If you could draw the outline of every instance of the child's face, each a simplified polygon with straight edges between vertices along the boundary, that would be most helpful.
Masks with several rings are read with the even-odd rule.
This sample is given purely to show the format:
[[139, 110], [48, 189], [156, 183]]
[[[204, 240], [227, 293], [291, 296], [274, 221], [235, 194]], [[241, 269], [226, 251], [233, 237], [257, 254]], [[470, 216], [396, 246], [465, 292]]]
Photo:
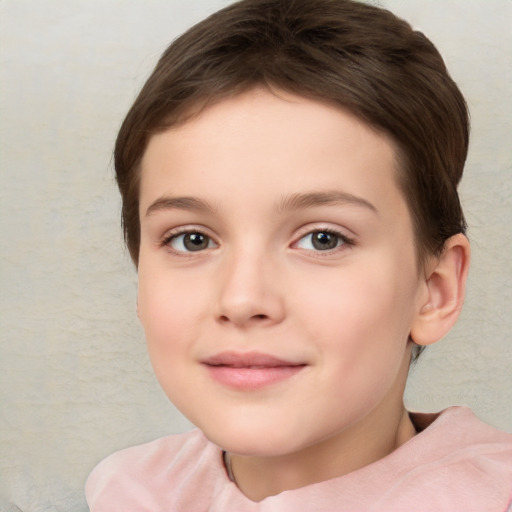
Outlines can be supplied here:
[[408, 335], [425, 298], [426, 285], [417, 268], [411, 216], [397, 185], [393, 143], [343, 111], [313, 101], [283, 93], [280, 97], [258, 90], [219, 103], [187, 123], [152, 137], [143, 159], [140, 203], [141, 235], [138, 310], [147, 338], [150, 356], [161, 385], [176, 406], [214, 442], [231, 452], [259, 455], [294, 453], [327, 439], [340, 439], [349, 432], [378, 432], [382, 424], [400, 410], [410, 354]]

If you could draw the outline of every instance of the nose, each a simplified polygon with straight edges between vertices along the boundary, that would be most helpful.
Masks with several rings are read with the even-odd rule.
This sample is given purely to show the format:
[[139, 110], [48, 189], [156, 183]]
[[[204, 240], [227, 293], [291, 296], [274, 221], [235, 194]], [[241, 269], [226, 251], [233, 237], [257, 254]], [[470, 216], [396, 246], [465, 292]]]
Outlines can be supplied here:
[[226, 260], [223, 268], [219, 270], [218, 302], [216, 309], [216, 315], [219, 322], [245, 328], [252, 326], [269, 326], [279, 323], [283, 320], [285, 312], [284, 295], [280, 285], [279, 270], [269, 257], [265, 255], [249, 254], [247, 250]]

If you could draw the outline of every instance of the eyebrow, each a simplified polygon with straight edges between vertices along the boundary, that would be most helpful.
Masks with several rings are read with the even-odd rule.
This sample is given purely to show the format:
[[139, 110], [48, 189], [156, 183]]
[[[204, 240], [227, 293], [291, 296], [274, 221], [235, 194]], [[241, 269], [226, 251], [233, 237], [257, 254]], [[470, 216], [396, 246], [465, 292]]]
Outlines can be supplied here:
[[[378, 214], [377, 208], [367, 200], [349, 193], [338, 191], [325, 191], [323, 192], [298, 193], [283, 197], [280, 202], [278, 208], [280, 212], [297, 210], [326, 205], [330, 205], [349, 204], [363, 207], [373, 212]], [[146, 217], [160, 210], [170, 210], [174, 209], [191, 210], [202, 212], [214, 212], [215, 210], [207, 201], [194, 197], [185, 196], [183, 197], [162, 197], [153, 202], [148, 208], [146, 212]]]
[[214, 208], [207, 202], [199, 198], [184, 196], [186, 197], [162, 197], [153, 202], [146, 211], [146, 217], [160, 210], [170, 210], [174, 209], [189, 210], [208, 212], [213, 212]]
[[293, 194], [282, 199], [279, 205], [279, 210], [282, 211], [302, 209], [319, 206], [328, 205], [348, 204], [366, 208], [378, 215], [378, 209], [370, 202], [363, 198], [341, 191], [326, 191], [307, 193], [301, 193]]

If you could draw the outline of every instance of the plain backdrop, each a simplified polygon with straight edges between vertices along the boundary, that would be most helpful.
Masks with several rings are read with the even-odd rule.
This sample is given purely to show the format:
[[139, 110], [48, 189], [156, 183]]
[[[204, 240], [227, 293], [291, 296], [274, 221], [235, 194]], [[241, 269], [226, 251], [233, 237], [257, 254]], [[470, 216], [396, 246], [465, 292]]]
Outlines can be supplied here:
[[[229, 0], [3, 0], [0, 4], [0, 304], [1, 323], [0, 396], [0, 510], [86, 512], [83, 486], [88, 473], [101, 458], [118, 449], [191, 427], [167, 401], [152, 375], [135, 312], [136, 274], [122, 245], [119, 217], [120, 205], [111, 167], [111, 152], [117, 129], [136, 94], [167, 44], [186, 28], [213, 11], [228, 4]], [[436, 43], [471, 107], [473, 128], [471, 148], [461, 192], [470, 230], [473, 258], [466, 305], [458, 325], [445, 340], [428, 349], [412, 372], [407, 391], [407, 407], [433, 412], [452, 404], [467, 404], [485, 421], [512, 432], [512, 307], [512, 204], [512, 0], [386, 0], [381, 2], [425, 32]]]

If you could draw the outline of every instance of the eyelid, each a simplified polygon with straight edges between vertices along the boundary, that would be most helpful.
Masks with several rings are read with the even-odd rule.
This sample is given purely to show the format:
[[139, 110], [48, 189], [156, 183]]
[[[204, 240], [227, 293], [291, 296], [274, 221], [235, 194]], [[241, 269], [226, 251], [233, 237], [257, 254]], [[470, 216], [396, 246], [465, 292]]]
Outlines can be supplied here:
[[[315, 256], [326, 256], [346, 249], [355, 245], [356, 240], [354, 235], [348, 235], [347, 230], [340, 227], [335, 227], [331, 225], [323, 224], [309, 224], [300, 228], [291, 245], [290, 246], [306, 252], [315, 254]], [[321, 251], [317, 250], [305, 249], [297, 247], [298, 243], [307, 236], [319, 232], [323, 232], [335, 235], [339, 237], [343, 243], [338, 247], [328, 250]]]
[[211, 234], [210, 230], [198, 225], [187, 225], [185, 226], [181, 226], [167, 230], [163, 236], [159, 239], [158, 243], [159, 247], [166, 248], [173, 253], [182, 256], [198, 255], [198, 254], [205, 251], [197, 251], [197, 254], [193, 252], [177, 251], [170, 246], [170, 242], [177, 237], [191, 233], [197, 233], [208, 237], [217, 247], [219, 244], [215, 236]]

